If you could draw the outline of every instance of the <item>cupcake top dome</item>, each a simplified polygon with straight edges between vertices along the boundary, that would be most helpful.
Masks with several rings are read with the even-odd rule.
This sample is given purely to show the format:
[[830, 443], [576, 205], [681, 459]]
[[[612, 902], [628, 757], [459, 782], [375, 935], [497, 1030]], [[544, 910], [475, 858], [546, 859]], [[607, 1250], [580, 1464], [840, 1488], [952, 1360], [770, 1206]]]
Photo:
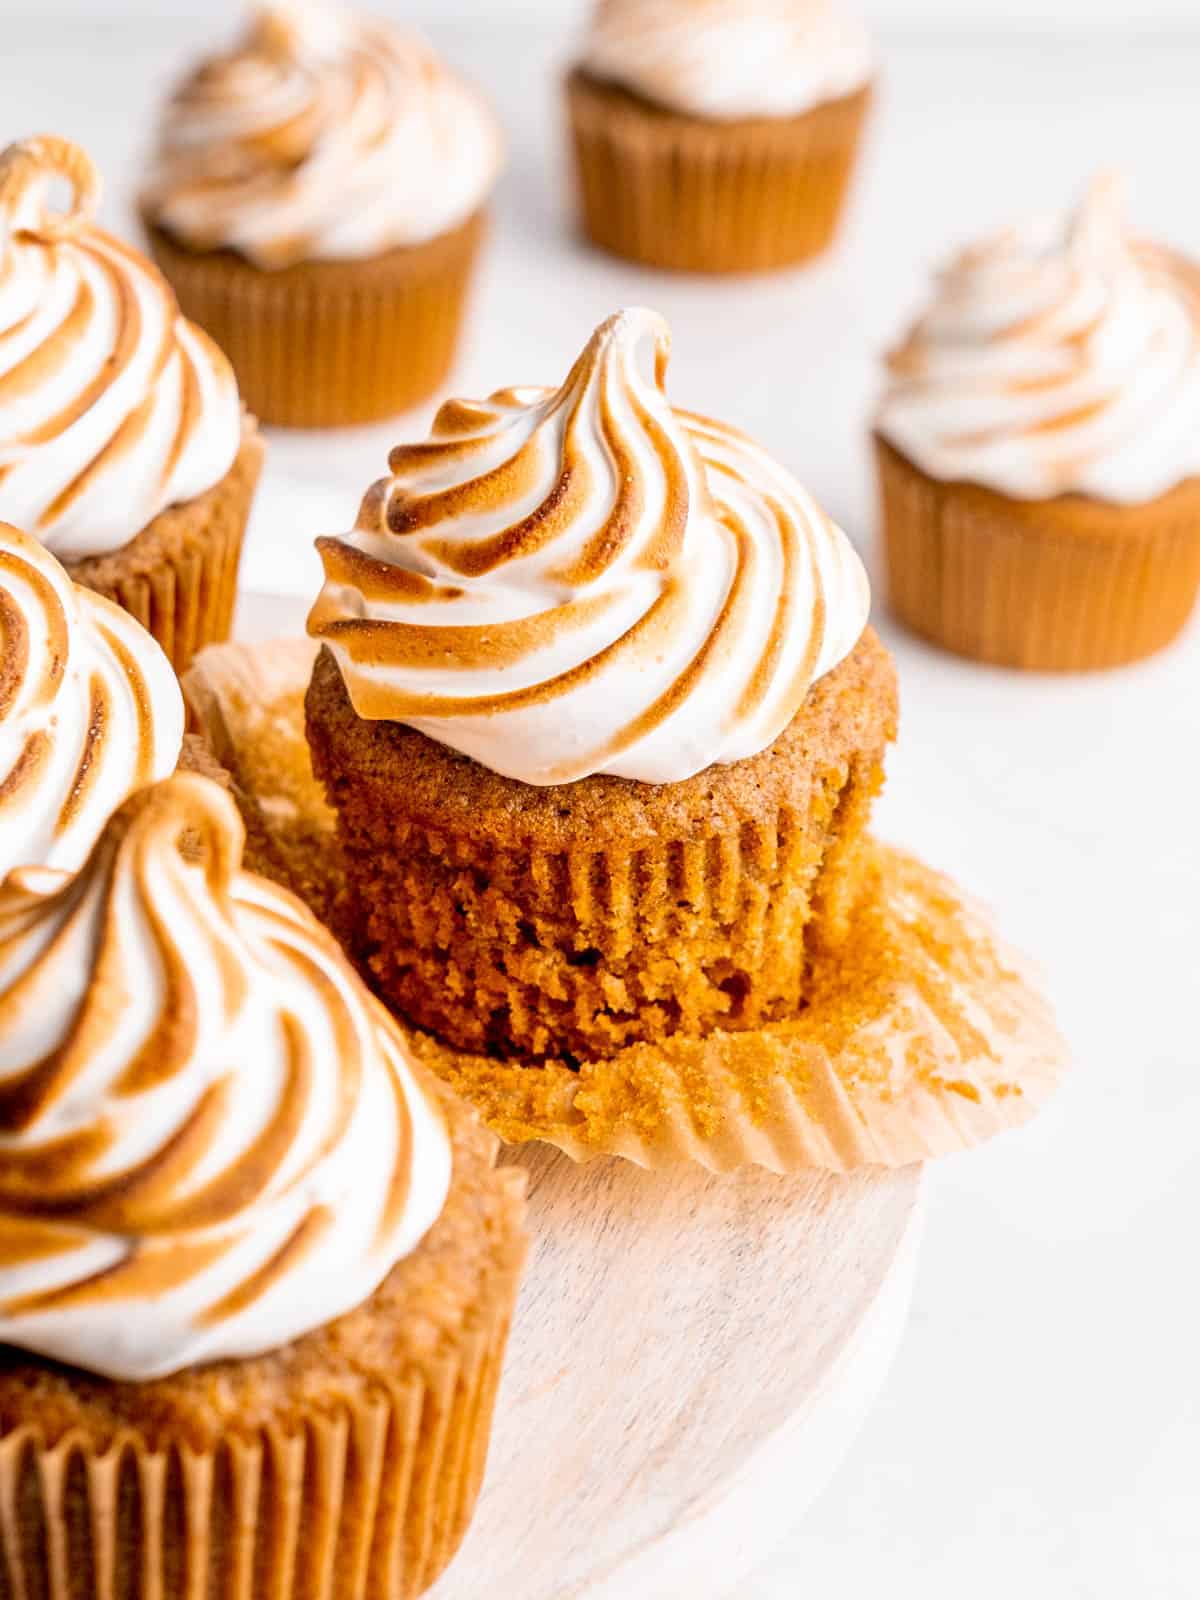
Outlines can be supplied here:
[[369, 489], [351, 533], [318, 541], [326, 580], [309, 618], [309, 632], [332, 649], [358, 715], [408, 724], [505, 776], [547, 786], [602, 772], [657, 783], [681, 780], [715, 762], [732, 763], [765, 749], [791, 720], [814, 681], [849, 654], [864, 629], [870, 602], [866, 575], [849, 542], [801, 486], [750, 439], [728, 426], [672, 409], [664, 390], [670, 335], [660, 316], [637, 308], [618, 314], [598, 328], [560, 388], [503, 389], [485, 401], [451, 401], [441, 408], [428, 441], [392, 450], [389, 475]]
[[581, 61], [592, 76], [630, 89], [656, 104], [691, 115], [716, 120], [799, 115], [823, 103], [861, 90], [874, 73], [874, 54], [870, 36], [859, 20], [832, 0], [598, 0]]
[[293, 896], [240, 869], [243, 829], [232, 799], [207, 779], [180, 775], [135, 796], [112, 818], [78, 876], [26, 868], [10, 874], [0, 890], [0, 1341], [115, 1378], [143, 1381], [207, 1361], [261, 1354], [343, 1314], [368, 1298], [399, 1259], [413, 1250], [439, 1215], [449, 1188], [451, 1157], [446, 1126], [414, 1075], [396, 1027], [352, 973], [332, 939]]
[[0, 880], [14, 867], [35, 865], [70, 870], [80, 867], [111, 814], [131, 792], [171, 773], [180, 754], [184, 717], [182, 697], [175, 675], [160, 647], [132, 617], [101, 596], [73, 584], [58, 562], [36, 541], [6, 524], [0, 524]]
[[937, 479], [970, 481], [1023, 500], [1075, 493], [1121, 504], [1149, 501], [1200, 472], [1200, 281], [1167, 252], [1135, 239], [1126, 228], [1121, 181], [1107, 174], [1096, 180], [1072, 215], [1016, 225], [965, 251], [940, 275], [932, 303], [889, 359], [889, 379], [876, 424], [881, 435], [924, 471]]
[[[64, 561], [108, 553], [130, 542], [161, 510], [209, 491], [231, 469], [241, 442], [240, 402], [232, 367], [210, 339], [182, 317], [168, 284], [144, 257], [93, 225], [100, 189], [97, 171], [80, 147], [49, 135], [16, 143], [0, 154], [0, 515], [32, 533]], [[66, 210], [51, 208], [55, 185], [68, 189]]]
[[177, 90], [162, 113], [157, 154], [142, 202], [152, 221], [195, 249], [231, 248], [266, 270], [305, 260], [362, 258], [429, 240], [462, 224], [483, 203], [502, 160], [502, 140], [492, 114], [478, 94], [445, 67], [417, 34], [316, 0], [259, 0], [243, 38], [234, 48], [203, 63]]

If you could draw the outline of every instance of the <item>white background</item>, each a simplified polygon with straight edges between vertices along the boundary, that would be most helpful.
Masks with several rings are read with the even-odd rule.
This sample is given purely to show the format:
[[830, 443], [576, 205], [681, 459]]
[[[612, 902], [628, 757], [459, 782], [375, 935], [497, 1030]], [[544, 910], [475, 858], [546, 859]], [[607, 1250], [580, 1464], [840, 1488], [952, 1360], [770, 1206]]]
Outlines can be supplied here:
[[[913, 1600], [1195, 1600], [1200, 1594], [1200, 844], [1200, 624], [1171, 652], [1138, 668], [1092, 678], [1052, 680], [988, 671], [939, 655], [903, 635], [876, 605], [881, 630], [898, 657], [904, 712], [879, 828], [947, 870], [994, 907], [1005, 932], [1039, 961], [1076, 1059], [1074, 1078], [1028, 1131], [938, 1167], [912, 1322], [883, 1400], [826, 1494], [736, 1600], [858, 1600], [881, 1593]], [[439, 45], [489, 88], [510, 135], [510, 165], [456, 387], [465, 393], [561, 377], [596, 321], [620, 303], [651, 302], [675, 327], [672, 394], [748, 428], [799, 473], [870, 555], [875, 541], [866, 429], [882, 349], [922, 295], [930, 266], [954, 245], [1026, 209], [1064, 205], [1101, 162], [1127, 168], [1137, 225], [1200, 256], [1195, 170], [1200, 138], [1200, 39], [1121, 38], [1077, 26], [1117, 7], [1046, 5], [1073, 25], [1039, 38], [969, 30], [1008, 6], [890, 1], [889, 15], [953, 14], [948, 28], [886, 31], [881, 99], [844, 238], [834, 255], [813, 269], [758, 282], [710, 284], [647, 274], [585, 251], [569, 226], [555, 82], [572, 34], [566, 6], [552, 27], [511, 29], [494, 21], [438, 30]], [[46, 21], [4, 31], [0, 136], [49, 127], [83, 138], [110, 176], [109, 219], [123, 227], [153, 98], [201, 40], [225, 29], [232, 5], [205, 5], [198, 21], [174, 24], [175, 10], [152, 4], [155, 25], [121, 28], [111, 0], [70, 31]], [[388, 445], [425, 427], [429, 410], [376, 431], [313, 441], [275, 437], [247, 560], [251, 584], [312, 592], [311, 535], [350, 525], [360, 491], [382, 469]], [[1138, 12], [1191, 21], [1192, 6], [1162, 1]]]
[[[1086, 32], [1099, 29], [1140, 32], [1200, 27], [1199, 0], [1056, 0], [858, 0], [857, 8], [868, 20], [899, 31], [936, 25], [958, 30], [1040, 31], [1064, 26]], [[585, 16], [585, 0], [439, 0], [375, 0], [371, 8], [380, 14], [445, 23], [460, 20], [491, 23], [534, 19], [558, 24]], [[0, 0], [0, 17], [51, 16], [117, 19], [131, 17], [164, 20], [172, 18], [238, 16], [238, 0], [103, 0], [41, 0], [35, 5], [26, 0]]]

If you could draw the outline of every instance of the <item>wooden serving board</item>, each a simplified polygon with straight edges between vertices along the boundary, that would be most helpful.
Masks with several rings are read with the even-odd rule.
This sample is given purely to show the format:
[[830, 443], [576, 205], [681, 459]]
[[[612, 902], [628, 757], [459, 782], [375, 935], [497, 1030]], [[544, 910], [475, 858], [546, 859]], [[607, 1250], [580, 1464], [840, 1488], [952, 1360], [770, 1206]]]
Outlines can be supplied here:
[[612, 1157], [581, 1167], [544, 1145], [505, 1153], [529, 1171], [532, 1249], [499, 1400], [488, 1471], [475, 1522], [457, 1559], [432, 1593], [436, 1600], [681, 1600], [725, 1600], [788, 1532], [837, 1467], [879, 1391], [906, 1322], [920, 1230], [921, 1168], [871, 1169], [846, 1177], [815, 1173], [782, 1178], [755, 1169], [720, 1178], [695, 1167], [664, 1176]]
[[[657, 1174], [612, 1157], [581, 1167], [546, 1145], [506, 1149], [504, 1159], [528, 1169], [532, 1247], [499, 1398], [488, 1471], [475, 1521], [455, 1562], [433, 1592], [434, 1600], [662, 1600], [723, 1600], [789, 1530], [833, 1473], [882, 1385], [906, 1321], [920, 1229], [921, 1168], [867, 1169], [847, 1177], [815, 1172], [782, 1178], [755, 1168], [719, 1177], [693, 1166]], [[301, 631], [304, 608], [294, 599], [243, 594], [237, 633], [246, 641]]]

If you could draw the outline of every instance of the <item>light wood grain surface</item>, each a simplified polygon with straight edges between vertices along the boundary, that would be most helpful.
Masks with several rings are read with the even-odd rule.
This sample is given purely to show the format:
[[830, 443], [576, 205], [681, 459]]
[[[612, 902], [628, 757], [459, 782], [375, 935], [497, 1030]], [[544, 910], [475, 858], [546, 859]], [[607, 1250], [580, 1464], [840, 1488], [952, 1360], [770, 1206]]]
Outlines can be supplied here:
[[529, 1172], [533, 1250], [516, 1318], [485, 1484], [476, 1521], [456, 1562], [434, 1592], [436, 1600], [670, 1600], [727, 1593], [790, 1529], [836, 1468], [879, 1390], [905, 1324], [919, 1237], [921, 1168], [782, 1178], [756, 1171], [720, 1178], [694, 1168], [665, 1176], [610, 1158], [581, 1168], [544, 1146], [507, 1152]]

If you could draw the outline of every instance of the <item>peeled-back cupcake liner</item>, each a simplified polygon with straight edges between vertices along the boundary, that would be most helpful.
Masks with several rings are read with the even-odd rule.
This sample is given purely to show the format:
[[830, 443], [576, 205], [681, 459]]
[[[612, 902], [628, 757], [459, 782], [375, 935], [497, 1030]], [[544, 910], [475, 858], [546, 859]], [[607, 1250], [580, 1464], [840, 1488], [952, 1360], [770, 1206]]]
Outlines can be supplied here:
[[231, 628], [243, 540], [264, 454], [264, 444], [253, 423], [247, 419], [238, 456], [228, 474], [210, 490], [195, 499], [163, 511], [128, 544], [112, 553], [63, 563], [73, 580], [113, 601], [140, 622], [159, 643], [178, 674], [186, 670], [197, 650], [228, 639]]
[[986, 917], [940, 875], [900, 852], [876, 845], [877, 885], [858, 913], [844, 949], [817, 954], [812, 998], [794, 1020], [761, 1028], [671, 1039], [576, 1064], [551, 1063], [532, 1069], [457, 1052], [427, 1034], [409, 1031], [409, 1043], [422, 1062], [477, 1108], [487, 1125], [509, 1142], [537, 1139], [554, 1145], [579, 1162], [612, 1153], [653, 1169], [693, 1162], [716, 1172], [754, 1164], [781, 1173], [809, 1167], [844, 1173], [868, 1165], [896, 1167], [968, 1149], [1028, 1120], [1049, 1097], [1065, 1070], [1066, 1051], [1024, 962], [997, 940]]
[[933, 479], [878, 435], [876, 443], [890, 604], [896, 615], [918, 634], [955, 653], [991, 664], [1047, 671], [1082, 671], [1114, 667], [1149, 656], [1169, 644], [1185, 626], [1200, 590], [1200, 479], [1190, 479], [1158, 499], [1139, 505], [1110, 504], [1075, 495], [1040, 501], [1019, 501], [978, 485]]
[[830, 246], [839, 223], [871, 98], [869, 86], [796, 116], [729, 122], [708, 121], [660, 108], [620, 88], [598, 82], [578, 68], [567, 79], [567, 102], [576, 160], [579, 198], [584, 228], [595, 244], [615, 254], [667, 270], [732, 273], [778, 268], [811, 258]]
[[[541, 1139], [580, 1161], [611, 1154], [663, 1169], [692, 1161], [717, 1172], [755, 1164], [782, 1172], [810, 1166], [843, 1172], [865, 1165], [898, 1166], [972, 1147], [1029, 1119], [1049, 1097], [1065, 1070], [1066, 1050], [1026, 964], [997, 940], [986, 916], [942, 877], [912, 858], [869, 841], [871, 884], [854, 911], [845, 940], [815, 952], [810, 999], [792, 1022], [639, 1045], [596, 1059], [528, 1066], [458, 1051], [423, 1030], [406, 1028], [410, 1048], [429, 1068], [474, 1106], [494, 1132], [511, 1143]], [[221, 733], [223, 759], [276, 832], [286, 859], [292, 837], [319, 851], [330, 870], [309, 904], [335, 928], [340, 917], [335, 819], [311, 770], [299, 707], [315, 649], [293, 646], [285, 683], [278, 646], [223, 646], [206, 653], [184, 685], [190, 704]], [[265, 751], [257, 738], [265, 725], [273, 735]], [[251, 685], [257, 680], [264, 698], [256, 705]]]
[[283, 1422], [201, 1448], [180, 1435], [150, 1439], [127, 1427], [106, 1438], [78, 1429], [50, 1439], [38, 1424], [15, 1427], [0, 1435], [0, 1534], [7, 1593], [50, 1600], [127, 1600], [154, 1595], [155, 1600], [375, 1600], [407, 1600], [426, 1591], [449, 1563], [469, 1524], [484, 1472], [491, 1419], [508, 1329], [510, 1306], [506, 1302], [431, 1371], [377, 1384], [370, 1399], [331, 1400], [323, 1409], [298, 1410]]
[[448, 377], [456, 352], [475, 263], [486, 229], [486, 214], [481, 209], [454, 230], [430, 241], [363, 260], [312, 261], [268, 271], [229, 250], [191, 251], [146, 219], [151, 253], [171, 285], [185, 315], [205, 328], [233, 362], [244, 401], [265, 423], [299, 429], [377, 422], [428, 400]]

